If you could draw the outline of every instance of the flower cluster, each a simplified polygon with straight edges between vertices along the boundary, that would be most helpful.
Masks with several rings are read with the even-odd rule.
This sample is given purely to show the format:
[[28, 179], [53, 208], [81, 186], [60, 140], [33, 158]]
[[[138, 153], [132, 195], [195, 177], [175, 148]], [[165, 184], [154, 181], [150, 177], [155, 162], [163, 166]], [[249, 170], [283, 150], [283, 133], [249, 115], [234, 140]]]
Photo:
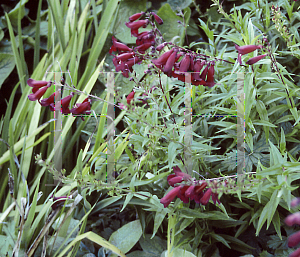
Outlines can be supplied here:
[[[50, 81], [49, 82], [45, 81], [37, 81], [33, 79], [29, 78], [26, 83], [31, 87], [33, 87], [32, 92], [33, 93], [28, 95], [28, 99], [31, 101], [36, 101], [37, 99], [40, 104], [40, 105], [45, 107], [48, 106], [51, 111], [55, 111], [55, 97], [57, 97], [57, 91], [52, 94], [47, 98], [40, 100], [41, 97], [45, 94], [47, 90], [54, 83]], [[91, 108], [90, 103], [91, 105], [91, 101], [88, 97], [81, 103], [76, 104], [70, 111], [69, 106], [71, 100], [74, 95], [73, 91], [71, 94], [61, 99], [61, 113], [63, 114], [67, 114], [72, 113], [72, 115], [89, 114], [91, 113]], [[82, 117], [80, 119], [84, 120]]]
[[[212, 188], [206, 188], [208, 184], [203, 180], [196, 181], [198, 180], [193, 180], [191, 176], [181, 171], [178, 166], [177, 166], [172, 168], [175, 174], [170, 174], [167, 179], [170, 186], [175, 187], [167, 193], [160, 201], [164, 205], [165, 209], [173, 200], [176, 196], [181, 199], [184, 203], [188, 203], [189, 199], [194, 201], [199, 204], [205, 205], [208, 203], [211, 196], [215, 205], [216, 202], [220, 203], [218, 197], [218, 193], [212, 192]], [[182, 182], [186, 182], [187, 183], [179, 184]]]
[[[286, 225], [291, 226], [296, 225], [294, 224], [300, 225], [300, 212], [295, 212], [297, 213], [290, 214], [285, 220]], [[300, 231], [298, 231], [290, 236], [288, 239], [288, 247], [293, 247], [297, 246], [300, 242]], [[296, 198], [291, 201], [291, 206], [294, 207], [298, 206], [300, 203], [300, 198]], [[298, 249], [289, 255], [289, 257], [299, 257], [300, 255], [300, 248], [298, 248]]]
[[[140, 27], [146, 28], [150, 21], [149, 19], [139, 19], [144, 17], [147, 15], [143, 12], [137, 13], [129, 17], [129, 22], [126, 22], [126, 26], [131, 29], [131, 36], [137, 37], [136, 42], [137, 48], [136, 46], [134, 50], [126, 45], [117, 41], [115, 37], [112, 37], [113, 44], [108, 52], [110, 53], [118, 51], [119, 54], [113, 58], [113, 63], [115, 67], [117, 72], [122, 71], [123, 76], [127, 78], [129, 77], [129, 72], [133, 72], [132, 66], [137, 63], [139, 63], [143, 60], [143, 56], [140, 54], [145, 54], [145, 51], [149, 49], [151, 46], [155, 45], [155, 40], [156, 34], [152, 31], [146, 31], [139, 33], [138, 30]], [[158, 24], [163, 24], [162, 19], [154, 13], [152, 11], [148, 16], [149, 18], [154, 17], [154, 18]]]
[[[152, 62], [155, 66], [161, 70], [169, 77], [173, 77], [185, 82], [185, 72], [191, 72], [191, 83], [194, 85], [202, 85], [210, 87], [214, 87], [214, 71], [215, 61], [208, 61], [198, 58], [196, 54], [190, 53], [176, 47], [173, 47], [172, 49], [162, 54], [159, 58], [152, 60]], [[161, 47], [167, 45], [164, 42], [155, 49], [159, 50], [163, 48]]]

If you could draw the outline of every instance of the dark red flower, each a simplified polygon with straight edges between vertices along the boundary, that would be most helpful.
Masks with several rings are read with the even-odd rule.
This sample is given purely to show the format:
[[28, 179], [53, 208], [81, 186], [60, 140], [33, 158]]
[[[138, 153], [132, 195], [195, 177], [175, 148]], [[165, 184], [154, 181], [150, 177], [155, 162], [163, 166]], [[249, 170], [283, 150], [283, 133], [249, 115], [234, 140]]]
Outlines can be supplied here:
[[200, 74], [200, 72], [203, 67], [205, 63], [205, 61], [202, 61], [198, 59], [194, 62], [194, 70], [193, 68], [194, 73], [192, 75], [194, 80], [196, 80], [201, 81]]
[[194, 193], [195, 185], [190, 185], [189, 187], [185, 192], [185, 196], [190, 198], [192, 201], [194, 198]]
[[155, 50], [160, 51], [165, 47], [167, 43], [163, 43], [159, 45], [155, 48], [157, 49]]
[[38, 89], [33, 93], [28, 95], [28, 99], [31, 101], [35, 101], [38, 100], [44, 95], [48, 88], [49, 87], [51, 86], [51, 83], [49, 83], [48, 86], [45, 86], [39, 89]]
[[195, 193], [198, 194], [204, 190], [207, 186], [207, 182], [203, 181], [201, 181], [201, 184], [195, 186]]
[[158, 67], [159, 67], [159, 68], [165, 64], [170, 56], [173, 52], [174, 48], [172, 48], [172, 49], [164, 53], [157, 59], [152, 60], [152, 63]]
[[164, 206], [165, 209], [172, 201], [177, 195], [181, 189], [181, 187], [179, 186], [177, 187], [176, 187], [169, 191], [160, 201]]
[[[71, 100], [74, 95], [73, 91], [71, 94], [67, 96], [62, 99], [61, 100], [61, 113], [64, 114], [68, 114], [70, 113], [69, 106]], [[51, 111], [55, 111], [55, 103], [51, 103], [49, 106], [49, 107]]]
[[209, 201], [210, 197], [212, 193], [212, 189], [210, 188], [205, 191], [203, 196], [200, 201], [201, 204], [206, 205]]
[[219, 204], [221, 203], [219, 199], [218, 198], [218, 194], [216, 193], [212, 193], [212, 200], [214, 203], [215, 205], [217, 201]]
[[135, 29], [139, 29], [141, 27], [147, 28], [145, 27], [148, 25], [149, 21], [147, 20], [138, 20], [140, 21], [130, 22], [126, 22], [125, 25], [129, 28], [135, 30]]
[[202, 80], [206, 80], [206, 76], [208, 72], [209, 66], [208, 64], [203, 70], [200, 76], [201, 81]]
[[130, 58], [132, 58], [134, 56], [134, 52], [129, 52], [131, 53], [123, 53], [117, 56], [116, 57], [117, 60], [126, 61]]
[[127, 104], [130, 104], [131, 100], [134, 98], [135, 92], [133, 91], [126, 97], [127, 101]]
[[154, 17], [156, 21], [159, 25], [162, 25], [163, 24], [163, 20], [156, 14], [153, 12], [150, 13], [154, 16]]
[[155, 37], [151, 31], [145, 31], [139, 34], [138, 35], [136, 41], [136, 45], [139, 46], [147, 43], [151, 43], [153, 46], [155, 43]]
[[153, 44], [154, 43], [147, 43], [140, 45], [135, 48], [136, 50], [143, 54], [144, 54], [146, 50], [150, 48]]
[[187, 72], [189, 70], [190, 64], [190, 60], [191, 58], [189, 54], [186, 54], [180, 62], [179, 71], [180, 72]]
[[52, 83], [51, 81], [47, 82], [48, 81], [38, 81], [30, 78], [27, 80], [27, 84], [31, 87], [33, 87], [32, 92], [34, 93], [40, 88], [45, 86], [49, 84], [51, 85]]
[[76, 107], [72, 108], [70, 111], [73, 115], [88, 114], [90, 114], [90, 100], [91, 99], [87, 98], [81, 103], [76, 104]]
[[178, 166], [174, 166], [176, 167], [173, 167], [173, 172], [177, 175], [175, 176], [179, 176], [183, 178], [183, 180], [188, 181], [191, 177], [189, 174], [182, 172]]
[[163, 70], [163, 72], [169, 76], [171, 75], [172, 70], [175, 63], [176, 55], [177, 55], [177, 51], [176, 48], [167, 60]]
[[266, 54], [262, 55], [261, 55], [254, 57], [250, 58], [246, 63], [246, 64], [251, 65], [255, 64], [257, 62], [266, 56]]
[[119, 51], [128, 52], [132, 52], [132, 49], [130, 48], [126, 45], [122, 43], [116, 41], [118, 40], [113, 36], [112, 37], [113, 44], [109, 51], [110, 55], [113, 52], [118, 50]]
[[294, 198], [291, 202], [291, 207], [295, 207], [299, 205], [300, 203], [300, 197], [296, 197], [298, 198]]
[[300, 212], [298, 212], [288, 215], [286, 219], [285, 218], [285, 222], [288, 226], [292, 226], [296, 224], [299, 225], [300, 225]]
[[175, 176], [175, 177], [168, 179], [167, 180], [169, 184], [169, 185], [174, 187], [174, 184], [179, 183], [181, 183], [183, 181], [183, 177]]
[[48, 106], [53, 103], [54, 103], [54, 99], [57, 92], [56, 92], [52, 94], [47, 98], [41, 100], [40, 103], [42, 106]]
[[300, 257], [300, 248], [298, 248], [298, 249], [290, 254], [289, 257]]
[[202, 191], [199, 193], [195, 194], [194, 199], [195, 202], [199, 204], [200, 204], [201, 198], [202, 198], [204, 194]]
[[235, 44], [235, 47], [239, 54], [244, 55], [252, 52], [258, 49], [261, 49], [262, 47], [262, 45], [251, 45], [239, 46]]
[[132, 15], [132, 16], [129, 17], [129, 21], [131, 22], [135, 21], [141, 17], [141, 15], [146, 14], [143, 12], [139, 13], [137, 13]]
[[180, 190], [177, 196], [179, 198], [184, 202], [182, 203], [187, 203], [189, 202], [189, 198], [185, 196], [185, 194], [186, 190], [190, 187], [187, 185], [182, 185]]
[[300, 243], [300, 231], [299, 231], [295, 233], [290, 236], [289, 235], [288, 242], [288, 247], [294, 247]]
[[206, 83], [205, 85], [209, 87], [213, 87], [215, 83], [214, 82], [214, 65], [216, 64], [212, 63], [209, 68], [207, 74], [207, 78]]

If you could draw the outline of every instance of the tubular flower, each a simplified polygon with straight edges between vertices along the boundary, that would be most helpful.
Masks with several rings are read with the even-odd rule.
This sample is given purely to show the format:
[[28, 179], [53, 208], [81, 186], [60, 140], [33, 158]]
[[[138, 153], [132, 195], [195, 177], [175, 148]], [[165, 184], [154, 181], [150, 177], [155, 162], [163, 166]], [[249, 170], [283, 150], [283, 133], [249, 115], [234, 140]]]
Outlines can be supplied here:
[[179, 177], [175, 176], [175, 177], [168, 179], [168, 181], [169, 185], [175, 187], [173, 186], [177, 183], [181, 183], [183, 181], [183, 177]]
[[152, 60], [152, 63], [158, 67], [159, 67], [159, 68], [165, 64], [170, 56], [173, 52], [174, 48], [172, 48], [172, 49], [168, 51], [163, 54], [157, 59]]
[[236, 49], [240, 55], [244, 55], [252, 52], [258, 49], [261, 49], [262, 47], [262, 45], [251, 45], [239, 46], [235, 44], [235, 47]]
[[132, 15], [132, 16], [129, 17], [129, 21], [131, 22], [135, 21], [140, 18], [143, 14], [146, 14], [143, 12], [139, 13], [137, 13]]
[[291, 202], [291, 207], [295, 207], [299, 205], [300, 203], [300, 197], [296, 197], [298, 198], [294, 198]]
[[250, 58], [246, 63], [246, 64], [251, 65], [255, 64], [257, 62], [266, 56], [266, 54], [262, 55], [261, 55], [254, 57]]
[[200, 185], [196, 185], [195, 188], [195, 193], [198, 194], [204, 190], [207, 186], [207, 182], [203, 181]]
[[137, 37], [139, 35], [138, 30], [141, 27], [146, 28], [149, 22], [149, 20], [137, 20], [139, 21], [131, 22], [126, 22], [125, 25], [129, 28], [131, 29], [131, 35]]
[[[289, 255], [289, 257], [299, 257], [300, 255], [300, 248], [298, 248], [298, 249]], [[294, 0], [294, 1], [295, 1], [296, 0]]]
[[300, 212], [296, 212], [296, 213], [291, 214], [285, 219], [285, 223], [289, 226], [291, 226], [296, 225], [294, 224], [300, 225]]
[[175, 51], [177, 50], [173, 51], [169, 58], [168, 58], [164, 67], [163, 72], [169, 76], [171, 75], [172, 70], [175, 63], [175, 62], [177, 51]]
[[161, 51], [166, 45], [166, 43], [161, 43], [163, 44], [158, 45], [156, 48], [157, 51]]
[[129, 28], [135, 30], [140, 28], [141, 27], [147, 28], [145, 27], [148, 25], [149, 21], [147, 20], [138, 20], [140, 21], [130, 22], [126, 22], [125, 25]]
[[154, 17], [156, 21], [159, 25], [162, 25], [163, 24], [163, 20], [156, 14], [153, 12], [150, 13], [154, 16]]
[[130, 57], [131, 59], [134, 55], [134, 53], [132, 52], [128, 53], [123, 53], [117, 56], [116, 55], [116, 59], [122, 61], [127, 61]]
[[216, 193], [212, 193], [212, 200], [214, 203], [215, 205], [217, 201], [219, 204], [221, 203], [219, 199], [218, 198], [218, 194]]
[[185, 203], [188, 203], [189, 202], [189, 198], [185, 196], [185, 194], [186, 190], [190, 187], [188, 185], [184, 185], [180, 187], [180, 190], [177, 196], [179, 198]]
[[200, 200], [200, 203], [204, 205], [208, 205], [207, 204], [209, 201], [210, 197], [212, 193], [212, 189], [210, 188], [207, 190], [206, 190], [203, 196]]
[[206, 86], [211, 87], [213, 87], [215, 83], [214, 82], [214, 65], [216, 64], [212, 63], [209, 68], [207, 74]]
[[166, 208], [178, 194], [181, 189], [181, 187], [176, 187], [174, 188], [167, 193], [162, 199], [161, 197], [160, 204], [161, 202], [164, 206], [164, 208]]
[[40, 102], [41, 106], [48, 106], [53, 103], [54, 103], [54, 99], [56, 94], [56, 92], [54, 93], [47, 98], [41, 100]]
[[203, 70], [200, 76], [201, 81], [202, 80], [205, 80], [206, 78], [206, 74], [207, 76], [209, 66], [207, 65]]
[[130, 48], [126, 45], [122, 43], [116, 41], [118, 40], [113, 36], [112, 37], [113, 45], [111, 47], [109, 51], [110, 55], [113, 51], [114, 52], [118, 50], [119, 51], [128, 52], [132, 52], [132, 49]]
[[189, 174], [182, 172], [178, 166], [174, 166], [176, 167], [173, 167], [173, 170], [176, 176], [180, 176], [184, 179], [183, 180], [187, 181], [192, 178], [191, 177]]
[[185, 192], [185, 196], [191, 199], [192, 201], [194, 198], [194, 193], [195, 185], [193, 185], [189, 186], [189, 187]]
[[294, 247], [300, 243], [300, 231], [299, 231], [295, 233], [290, 236], [289, 235], [288, 242], [288, 247]]
[[139, 34], [138, 35], [136, 41], [136, 45], [139, 46], [147, 43], [151, 43], [153, 46], [155, 43], [155, 37], [152, 33], [148, 31], [145, 31]]
[[[64, 114], [69, 114], [70, 112], [69, 108], [69, 104], [71, 100], [71, 99], [74, 95], [73, 91], [71, 94], [67, 96], [62, 99], [61, 100], [61, 113]], [[50, 104], [49, 107], [51, 111], [55, 111], [55, 104], [54, 102]]]
[[48, 81], [37, 81], [33, 79], [29, 78], [27, 81], [27, 84], [31, 87], [33, 87], [32, 92], [34, 93], [40, 88], [52, 83], [51, 81], [47, 82]]
[[81, 103], [75, 105], [77, 106], [73, 108], [69, 111], [74, 115], [85, 114], [90, 114], [90, 102], [89, 98], [87, 98]]
[[28, 99], [31, 101], [35, 101], [38, 100], [44, 95], [48, 88], [49, 87], [51, 86], [51, 83], [49, 83], [48, 86], [45, 86], [37, 90], [33, 93], [28, 95]]
[[205, 62], [198, 59], [198, 61], [197, 59], [194, 63], [194, 70], [193, 68], [194, 73], [192, 75], [194, 80], [196, 80], [201, 81], [200, 74], [201, 68], [202, 70], [204, 63], [205, 65]]
[[138, 50], [140, 53], [144, 54], [146, 50], [150, 48], [153, 44], [154, 43], [146, 43], [141, 45], [140, 45], [134, 49]]
[[134, 98], [135, 92], [134, 91], [132, 92], [126, 97], [127, 101], [127, 104], [130, 104], [131, 100]]
[[187, 56], [186, 54], [180, 62], [179, 71], [180, 72], [187, 72], [189, 70], [190, 64], [190, 60], [191, 58], [189, 54], [187, 54]]
[[197, 194], [196, 193], [194, 197], [194, 201], [198, 204], [200, 204], [200, 201], [204, 194], [201, 190], [201, 192]]

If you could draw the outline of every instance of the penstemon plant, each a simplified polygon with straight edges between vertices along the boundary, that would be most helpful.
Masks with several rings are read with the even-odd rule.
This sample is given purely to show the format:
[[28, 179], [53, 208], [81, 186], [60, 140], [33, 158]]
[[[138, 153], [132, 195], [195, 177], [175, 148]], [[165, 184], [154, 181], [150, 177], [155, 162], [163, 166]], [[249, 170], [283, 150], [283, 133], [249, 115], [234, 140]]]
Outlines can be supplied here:
[[[76, 162], [65, 169], [57, 169], [57, 163], [51, 161], [55, 146], [49, 148], [47, 160], [42, 155], [36, 154], [36, 164], [49, 171], [62, 188], [57, 192], [53, 190], [46, 200], [51, 213], [42, 231], [66, 208], [71, 208], [58, 222], [54, 237], [61, 239], [63, 234], [61, 227], [70, 218], [70, 214], [75, 208], [82, 225], [77, 237], [62, 250], [63, 244], [57, 249], [50, 249], [50, 255], [62, 256], [72, 247], [74, 255], [79, 240], [86, 237], [104, 247], [98, 250], [98, 256], [117, 254], [121, 256], [141, 256], [154, 255], [145, 245], [151, 242], [160, 242], [160, 246], [154, 248], [156, 256], [238, 256], [251, 253], [256, 256], [286, 256], [292, 251], [287, 248], [298, 243], [298, 234], [291, 236], [286, 246], [286, 236], [291, 232], [283, 226], [283, 217], [288, 214], [299, 175], [299, 87], [299, 79], [279, 61], [282, 54], [297, 59], [299, 37], [296, 33], [292, 36], [285, 20], [285, 13], [291, 22], [297, 21], [298, 17], [293, 10], [295, 1], [281, 3], [277, 6], [261, 1], [250, 1], [230, 10], [215, 0], [212, 9], [219, 12], [218, 21], [204, 23], [205, 17], [194, 0], [195, 12], [199, 14], [199, 25], [208, 42], [206, 46], [197, 47], [205, 42], [194, 42], [184, 47], [182, 38], [188, 39], [191, 12], [189, 7], [177, 13], [179, 29], [183, 31], [180, 40], [169, 38], [164, 27], [170, 25], [167, 13], [176, 15], [167, 3], [159, 12], [140, 11], [131, 15], [125, 24], [128, 34], [135, 39], [135, 44], [125, 44], [120, 36], [112, 35], [106, 61], [109, 68], [107, 79], [103, 79], [97, 70], [92, 73], [85, 72], [79, 83], [81, 87], [71, 87], [69, 82], [44, 79], [33, 76], [26, 81], [33, 92], [26, 94], [28, 104], [34, 104], [45, 113], [57, 113], [60, 108], [62, 125], [68, 127], [74, 120], [71, 116], [78, 116], [76, 134], [80, 134], [85, 124], [95, 120], [95, 125], [89, 134], [89, 140], [78, 154]], [[108, 213], [131, 213], [114, 234], [96, 231], [101, 222], [108, 222], [106, 218], [97, 218], [109, 208]], [[97, 78], [105, 84], [107, 97], [97, 96], [89, 91]], [[114, 122], [105, 121], [111, 107], [121, 113]], [[31, 256], [45, 232], [36, 236], [27, 252]], [[287, 44], [286, 52], [278, 50], [274, 34]], [[89, 215], [98, 217], [87, 226], [98, 233], [83, 232]], [[61, 147], [69, 153], [74, 140], [65, 141]], [[297, 224], [297, 214], [286, 219], [286, 225]], [[113, 131], [117, 122], [122, 123], [124, 129]], [[21, 214], [21, 230], [28, 217]], [[72, 105], [78, 95], [86, 95], [82, 100]], [[13, 183], [10, 174], [10, 190], [13, 197]], [[112, 100], [111, 85], [114, 85], [114, 104]], [[84, 207], [76, 207], [83, 197]], [[101, 115], [96, 115], [99, 104], [102, 109]], [[63, 50], [66, 46], [62, 39], [59, 44]], [[96, 48], [92, 48], [90, 59], [95, 55]], [[61, 88], [49, 95], [54, 86]], [[11, 162], [17, 158], [11, 150]], [[122, 244], [129, 234], [131, 240]], [[297, 250], [289, 256], [298, 256]], [[63, 131], [62, 135], [65, 140], [67, 132]], [[109, 163], [113, 163], [113, 168], [109, 169]], [[36, 189], [33, 206], [37, 197]], [[82, 82], [88, 85], [83, 89]], [[44, 250], [47, 244], [45, 235]], [[61, 65], [65, 68], [64, 58]], [[73, 37], [69, 42], [76, 42]], [[98, 66], [103, 68], [103, 62]]]

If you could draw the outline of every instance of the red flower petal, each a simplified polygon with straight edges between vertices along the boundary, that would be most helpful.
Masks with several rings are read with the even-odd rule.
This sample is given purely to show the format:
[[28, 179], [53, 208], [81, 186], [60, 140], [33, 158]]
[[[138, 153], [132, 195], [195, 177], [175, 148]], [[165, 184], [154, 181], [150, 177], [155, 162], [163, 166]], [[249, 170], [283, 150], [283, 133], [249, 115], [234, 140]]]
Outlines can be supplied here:
[[129, 17], [129, 21], [131, 22], [135, 21], [141, 17], [142, 14], [143, 16], [144, 12], [142, 12], [140, 13], [133, 14], [133, 15]]
[[193, 194], [194, 196], [194, 191], [195, 187], [196, 186], [193, 185], [189, 186], [190, 187], [186, 190], [185, 195], [185, 196], [191, 198], [192, 201], [194, 199]]
[[42, 106], [48, 106], [52, 103], [54, 103], [54, 100], [56, 92], [54, 93], [47, 98], [41, 100], [40, 103]]
[[288, 226], [292, 226], [296, 224], [300, 225], [300, 212], [296, 212], [296, 213], [291, 214], [286, 217], [285, 222]]
[[154, 17], [156, 21], [159, 25], [162, 25], [163, 24], [163, 20], [156, 14], [153, 12], [150, 13], [154, 16]]
[[51, 82], [43, 81], [37, 81], [33, 79], [29, 78], [27, 81], [27, 83], [30, 87], [39, 88], [46, 86], [48, 83], [53, 83], [50, 81]]
[[134, 98], [135, 92], [134, 91], [132, 92], [126, 97], [127, 101], [127, 104], [130, 104], [131, 100]]
[[239, 54], [243, 55], [246, 54], [250, 53], [258, 49], [261, 49], [262, 47], [262, 45], [251, 45], [239, 46], [235, 44], [235, 47]]
[[144, 27], [144, 28], [148, 25], [149, 21], [147, 20], [138, 20], [140, 21], [130, 22], [126, 22], [125, 25], [129, 28], [135, 30], [141, 28], [139, 27]]
[[294, 247], [300, 243], [300, 231], [299, 231], [295, 233], [290, 236], [289, 235], [288, 242], [288, 247]]
[[289, 255], [289, 257], [300, 257], [300, 248], [298, 248], [298, 249]]
[[174, 48], [172, 48], [172, 49], [164, 53], [157, 59], [152, 60], [152, 63], [156, 65], [156, 66], [160, 66], [165, 64], [170, 56], [173, 52]]
[[246, 64], [251, 65], [252, 65], [260, 60], [266, 56], [266, 54], [262, 55], [260, 55], [249, 59], [246, 63]]
[[180, 186], [174, 188], [166, 194], [160, 201], [164, 206], [165, 209], [172, 201], [177, 195], [179, 192], [181, 188]]
[[200, 201], [201, 204], [206, 205], [209, 201], [210, 197], [212, 193], [212, 189], [210, 188], [207, 190], [206, 190], [203, 196]]
[[190, 59], [191, 59], [189, 54], [188, 54], [184, 56], [180, 63], [179, 72], [187, 72], [189, 70], [190, 64]]
[[164, 67], [163, 72], [167, 74], [168, 75], [172, 75], [170, 74], [172, 70], [175, 63], [176, 55], [177, 55], [177, 51], [173, 51], [173, 52], [170, 56], [166, 62], [165, 66]]
[[46, 87], [41, 87], [43, 88], [39, 89], [34, 93], [28, 95], [28, 99], [31, 101], [35, 101], [40, 99], [45, 93], [47, 90], [49, 86], [44, 86]]

